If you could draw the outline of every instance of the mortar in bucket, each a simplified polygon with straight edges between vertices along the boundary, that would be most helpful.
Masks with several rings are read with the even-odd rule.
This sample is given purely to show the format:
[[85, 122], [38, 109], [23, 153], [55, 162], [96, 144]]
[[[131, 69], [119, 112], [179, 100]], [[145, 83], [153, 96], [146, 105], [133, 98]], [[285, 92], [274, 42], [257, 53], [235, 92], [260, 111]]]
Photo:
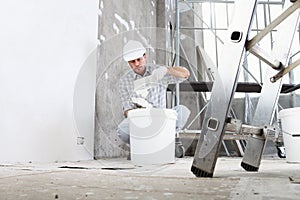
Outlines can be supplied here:
[[281, 123], [283, 135], [283, 139], [286, 152], [286, 156], [287, 162], [292, 163], [300, 163], [300, 153], [299, 155], [300, 149], [300, 122], [299, 124], [300, 118], [300, 107], [295, 107], [297, 108], [292, 108], [284, 109], [279, 112], [279, 118], [281, 119]]
[[129, 111], [128, 116], [129, 120], [130, 136], [130, 146], [131, 160], [133, 164], [140, 165], [162, 164], [173, 163], [175, 162], [175, 143], [176, 123], [177, 115], [176, 111], [171, 109], [151, 108], [146, 108], [144, 109], [137, 109]]

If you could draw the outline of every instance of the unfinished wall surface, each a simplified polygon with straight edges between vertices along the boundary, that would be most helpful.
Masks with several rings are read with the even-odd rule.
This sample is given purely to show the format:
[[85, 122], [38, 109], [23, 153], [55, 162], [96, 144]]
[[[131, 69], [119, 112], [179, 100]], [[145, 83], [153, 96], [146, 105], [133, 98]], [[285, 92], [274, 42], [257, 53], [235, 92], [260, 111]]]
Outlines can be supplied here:
[[94, 100], [97, 36], [97, 14], [98, 0], [87, 1], [83, 0], [19, 1], [2, 0], [0, 8], [0, 22], [1, 26], [0, 39], [0, 89], [1, 93], [0, 102], [0, 133], [1, 137], [0, 144], [0, 162], [24, 162], [35, 161], [39, 162], [84, 160], [93, 158], [94, 112]]
[[141, 41], [147, 49], [148, 58], [147, 62], [154, 62], [156, 41], [156, 10], [157, 4], [155, 0], [128, 0], [124, 1], [116, 0], [100, 0], [99, 7], [99, 23], [98, 38], [100, 42], [98, 52], [97, 85], [96, 93], [95, 142], [95, 158], [110, 157], [117, 157], [124, 156], [126, 148], [124, 144], [119, 139], [116, 134], [117, 126], [123, 118], [118, 91], [118, 81], [123, 74], [130, 69], [127, 63], [122, 59], [122, 52], [123, 46], [128, 40], [133, 39]]
[[[175, 0], [156, 0], [158, 1], [140, 0], [119, 1], [100, 0], [99, 7], [99, 25], [98, 38], [100, 43], [98, 51], [97, 86], [96, 94], [95, 143], [95, 156], [96, 158], [125, 156], [128, 149], [116, 135], [116, 130], [118, 125], [124, 117], [122, 113], [120, 99], [118, 92], [118, 84], [121, 76], [130, 69], [127, 63], [122, 59], [122, 50], [123, 46], [128, 40], [133, 39], [141, 41], [147, 49], [148, 62], [171, 66], [175, 54], [176, 20], [175, 16], [176, 8]], [[187, 68], [192, 67], [197, 74], [196, 51], [196, 43], [194, 33], [183, 32], [181, 36], [180, 41], [184, 49], [184, 53], [181, 49], [180, 59], [185, 60], [181, 64]], [[192, 116], [196, 116], [199, 109], [197, 93], [187, 93], [185, 92], [180, 95], [180, 103], [189, 107], [192, 112]], [[194, 22], [192, 19], [191, 10], [180, 13], [183, 22], [187, 25], [193, 26]], [[199, 127], [198, 119], [191, 128]], [[195, 80], [193, 76], [190, 80]], [[168, 106], [172, 106], [169, 101]], [[190, 120], [194, 119], [191, 116]]]

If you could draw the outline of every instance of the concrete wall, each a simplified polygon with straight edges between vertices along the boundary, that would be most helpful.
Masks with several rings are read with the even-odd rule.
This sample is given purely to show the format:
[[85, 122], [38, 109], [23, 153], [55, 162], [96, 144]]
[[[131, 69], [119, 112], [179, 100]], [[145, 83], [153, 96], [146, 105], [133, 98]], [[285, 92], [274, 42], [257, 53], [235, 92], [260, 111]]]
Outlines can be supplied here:
[[94, 99], [97, 33], [97, 14], [98, 0], [87, 1], [83, 0], [19, 1], [2, 0], [0, 8], [0, 22], [1, 26], [0, 39], [0, 89], [1, 93], [0, 102], [0, 162], [12, 162], [78, 160], [93, 158], [94, 112]]
[[[99, 24], [99, 31], [98, 36], [100, 41], [99, 52], [99, 59], [97, 73], [96, 118], [95, 147], [95, 152], [96, 158], [107, 157], [117, 157], [125, 155], [126, 147], [116, 136], [116, 130], [117, 126], [123, 118], [121, 110], [117, 87], [118, 81], [124, 72], [130, 70], [127, 64], [122, 59], [122, 46], [130, 39], [135, 39], [139, 40], [147, 47], [148, 61], [164, 65], [171, 65], [175, 46], [174, 47], [175, 23], [175, 0], [159, 0], [155, 1], [143, 0], [132, 0], [124, 2], [120, 1], [105, 1], [100, 1]], [[195, 48], [190, 48], [191, 43], [195, 47], [194, 35], [189, 35], [184, 33], [182, 42], [187, 48], [187, 53], [190, 59], [189, 60], [193, 67], [196, 67], [195, 54]], [[189, 106], [195, 116], [195, 107], [198, 107], [197, 102], [198, 94], [181, 94], [182, 104]], [[190, 15], [183, 13], [181, 17], [186, 21], [193, 24], [189, 19]], [[186, 61], [182, 65], [188, 67]]]
[[[100, 43], [99, 47], [97, 75], [96, 107], [95, 132], [95, 156], [96, 158], [125, 156], [127, 148], [119, 139], [116, 135], [117, 125], [123, 120], [118, 92], [118, 81], [125, 71], [130, 70], [129, 65], [122, 60], [122, 46], [130, 39], [134, 39], [139, 40], [147, 47], [148, 61], [164, 65], [171, 65], [175, 50], [175, 34], [176, 20], [175, 15], [176, 7], [175, 0], [131, 0], [127, 1], [113, 0], [101, 0], [99, 6], [99, 27], [98, 36]], [[185, 51], [180, 51], [181, 65], [189, 68], [191, 66], [197, 75], [196, 45], [201, 43], [201, 41], [195, 41], [195, 35], [192, 31], [186, 32], [182, 31], [181, 42]], [[191, 116], [195, 116], [200, 107], [198, 102], [199, 96], [197, 93], [182, 93], [180, 96], [180, 103], [189, 107], [192, 112]], [[193, 27], [195, 22], [192, 18], [192, 10], [180, 12], [181, 23]], [[190, 128], [200, 128], [200, 124], [197, 120]], [[196, 79], [191, 76], [191, 81]], [[171, 101], [168, 102], [169, 106], [171, 106]]]
[[130, 69], [127, 63], [122, 59], [122, 50], [123, 46], [128, 40], [133, 39], [141, 41], [147, 48], [148, 62], [155, 62], [155, 57], [156, 37], [157, 33], [156, 22], [156, 16], [157, 2], [154, 0], [100, 0], [99, 9], [99, 24], [98, 37], [100, 42], [98, 58], [97, 79], [96, 99], [95, 138], [95, 158], [110, 157], [117, 157], [124, 156], [126, 148], [116, 135], [116, 130], [117, 126], [123, 118], [118, 92], [118, 81], [123, 74]]

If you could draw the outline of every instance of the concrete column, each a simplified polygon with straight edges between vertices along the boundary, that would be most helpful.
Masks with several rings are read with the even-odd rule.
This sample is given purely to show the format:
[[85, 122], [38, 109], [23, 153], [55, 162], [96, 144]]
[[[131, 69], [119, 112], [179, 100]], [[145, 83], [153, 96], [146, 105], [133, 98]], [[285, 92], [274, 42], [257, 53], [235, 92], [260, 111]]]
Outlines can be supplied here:
[[99, 27], [98, 31], [99, 45], [98, 59], [97, 76], [96, 102], [95, 133], [95, 158], [116, 157], [125, 156], [126, 147], [119, 139], [116, 134], [116, 130], [118, 125], [124, 117], [122, 113], [120, 98], [118, 92], [118, 84], [121, 76], [130, 69], [127, 63], [122, 59], [122, 50], [123, 46], [128, 40], [133, 39], [141, 41], [147, 47], [148, 61], [153, 62], [155, 58], [152, 48], [156, 41], [156, 18], [157, 0], [128, 0], [124, 1], [116, 0], [99, 0]]

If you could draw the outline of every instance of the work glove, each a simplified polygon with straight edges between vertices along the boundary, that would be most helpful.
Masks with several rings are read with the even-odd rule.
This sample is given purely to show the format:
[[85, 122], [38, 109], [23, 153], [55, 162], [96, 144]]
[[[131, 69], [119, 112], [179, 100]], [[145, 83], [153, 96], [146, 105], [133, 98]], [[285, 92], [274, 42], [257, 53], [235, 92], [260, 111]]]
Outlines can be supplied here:
[[167, 73], [167, 67], [163, 67], [163, 66], [158, 68], [154, 70], [153, 71], [151, 77], [151, 81], [155, 83], [158, 83]]
[[152, 75], [139, 79], [135, 80], [134, 83], [134, 91], [143, 90], [145, 90], [151, 88], [156, 87], [161, 79], [165, 76], [167, 72], [167, 68], [165, 67], [160, 67], [154, 70], [153, 69]]

